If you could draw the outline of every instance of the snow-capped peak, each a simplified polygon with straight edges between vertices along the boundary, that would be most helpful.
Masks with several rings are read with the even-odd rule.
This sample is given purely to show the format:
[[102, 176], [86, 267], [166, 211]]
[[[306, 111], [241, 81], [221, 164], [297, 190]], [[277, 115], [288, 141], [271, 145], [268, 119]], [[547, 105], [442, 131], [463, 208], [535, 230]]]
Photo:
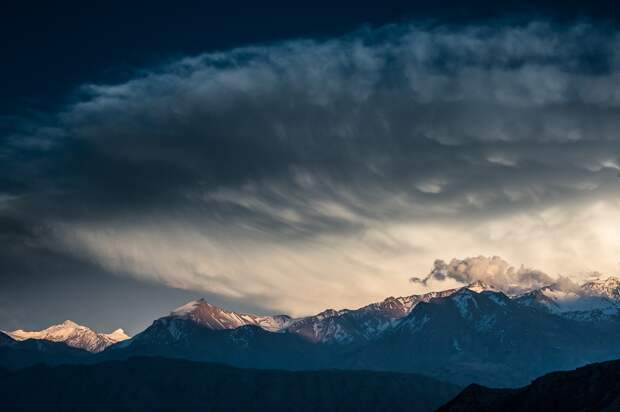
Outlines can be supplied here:
[[171, 315], [181, 317], [189, 314], [195, 311], [199, 306], [204, 304], [209, 305], [205, 300], [201, 298], [201, 299], [191, 301], [177, 308], [171, 312]]
[[[525, 305], [542, 307], [556, 314], [591, 311], [615, 313], [617, 305], [610, 306], [610, 299], [593, 294], [614, 293], [616, 285], [620, 295], [620, 282], [614, 279], [607, 279], [603, 282], [590, 282], [591, 294], [578, 290], [565, 291], [558, 285], [547, 286], [518, 296], [506, 295], [501, 289], [479, 280], [459, 288], [402, 297], [389, 297], [379, 302], [373, 303], [357, 309], [325, 310], [315, 315], [294, 319], [285, 315], [273, 316], [260, 316], [226, 310], [211, 304], [203, 299], [193, 300], [175, 309], [167, 319], [178, 319], [189, 320], [201, 326], [216, 330], [237, 328], [249, 325], [257, 326], [269, 331], [295, 333], [315, 342], [348, 342], [358, 339], [371, 339], [396, 324], [410, 313], [415, 306], [422, 302], [428, 302], [434, 299], [451, 296], [464, 317], [476, 306], [477, 294], [490, 293], [490, 298], [499, 305], [505, 305], [509, 299]], [[176, 323], [172, 322], [171, 327], [177, 328]]]
[[[593, 287], [594, 290], [587, 288], [588, 283], [580, 288], [566, 290], [556, 285], [549, 285], [520, 296], [516, 298], [517, 302], [530, 306], [536, 306], [546, 308], [549, 312], [583, 320], [603, 316], [613, 315], [618, 313], [618, 303], [600, 291]], [[590, 282], [591, 288], [594, 283]]]
[[122, 328], [120, 328], [108, 334], [101, 334], [104, 336], [113, 341], [118, 342], [125, 340], [130, 338], [125, 332]]
[[609, 276], [605, 278], [600, 277], [596, 279], [587, 282], [582, 285], [581, 288], [585, 293], [589, 295], [600, 296], [606, 297], [615, 300], [620, 300], [620, 280], [614, 277]]
[[76, 323], [70, 320], [66, 320], [59, 324], [51, 326], [41, 331], [26, 331], [21, 329], [6, 333], [12, 338], [20, 341], [30, 339], [45, 340], [57, 342], [63, 342], [70, 346], [86, 350], [92, 352], [99, 352], [111, 345], [129, 338], [121, 328], [109, 334], [98, 333], [85, 326]]
[[224, 329], [235, 329], [242, 326], [251, 325], [258, 326], [269, 331], [280, 331], [289, 324], [292, 320], [289, 316], [285, 315], [265, 316], [259, 316], [251, 314], [239, 313], [225, 310], [209, 303], [204, 299], [199, 299], [188, 302], [171, 312], [170, 317], [188, 319], [194, 321], [202, 326], [217, 330]]
[[480, 293], [484, 291], [498, 291], [498, 289], [480, 280], [478, 280], [466, 286], [466, 289], [470, 290], [477, 293]]

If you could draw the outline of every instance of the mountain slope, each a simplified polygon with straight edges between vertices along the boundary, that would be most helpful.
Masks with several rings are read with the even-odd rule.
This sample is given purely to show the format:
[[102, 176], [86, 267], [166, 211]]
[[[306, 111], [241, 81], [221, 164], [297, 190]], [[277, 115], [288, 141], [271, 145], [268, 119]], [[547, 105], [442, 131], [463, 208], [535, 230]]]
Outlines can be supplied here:
[[72, 347], [86, 350], [95, 353], [100, 352], [114, 344], [129, 338], [121, 328], [109, 334], [98, 333], [85, 326], [79, 325], [69, 320], [67, 320], [62, 323], [57, 325], [53, 325], [41, 331], [30, 331], [18, 330], [6, 333], [14, 339], [20, 341], [24, 341], [28, 339], [43, 340], [54, 342], [63, 342]]
[[76, 348], [71, 347], [64, 343], [30, 339], [23, 341], [17, 341], [0, 331], [0, 367], [10, 369], [22, 368], [34, 365], [40, 363], [54, 365], [54, 364], [86, 362], [90, 360], [90, 356], [89, 352]]
[[[294, 319], [286, 315], [262, 316], [228, 311], [210, 304], [203, 299], [190, 302], [170, 313], [170, 317], [188, 319], [211, 329], [234, 329], [242, 326], [253, 325], [272, 332], [285, 330], [303, 337], [315, 343], [362, 344], [375, 338], [396, 325], [398, 321], [406, 316], [420, 303], [452, 295], [460, 288], [394, 298], [389, 297], [380, 302], [373, 303], [357, 309], [346, 309], [340, 310], [328, 309], [315, 315]], [[617, 315], [620, 310], [620, 281], [612, 277], [595, 279], [586, 283], [576, 290], [566, 291], [554, 284], [528, 292], [520, 296], [511, 297], [515, 302], [547, 311], [554, 314], [578, 320], [596, 320]], [[498, 290], [480, 280], [464, 287], [473, 292], [500, 292]]]
[[[351, 309], [338, 310], [328, 309], [318, 314], [301, 318], [294, 319], [286, 315], [262, 316], [234, 312], [223, 309], [209, 303], [205, 299], [194, 300], [174, 310], [165, 318], [171, 321], [178, 319], [189, 320], [196, 324], [212, 330], [235, 329], [244, 326], [256, 326], [271, 332], [289, 332], [301, 336], [310, 341], [317, 343], [336, 343], [343, 344], [362, 343], [372, 339], [391, 327], [400, 319], [407, 315], [417, 304], [453, 294], [457, 289], [395, 298], [390, 296], [383, 301], [370, 304], [358, 309]], [[472, 290], [487, 290], [491, 288], [482, 282], [476, 282], [466, 287]]]
[[[420, 373], [460, 384], [478, 383], [496, 386], [519, 386], [544, 373], [620, 357], [620, 317], [615, 310], [613, 282], [606, 280], [589, 291], [564, 291], [555, 286], [546, 287], [522, 296], [510, 297], [480, 282], [462, 288], [400, 298], [391, 298], [353, 310], [327, 310], [317, 315], [296, 319], [285, 316], [258, 316], [227, 311], [201, 300], [193, 301], [155, 321], [145, 330], [134, 337], [117, 343], [89, 357], [76, 356], [60, 351], [57, 359], [46, 351], [45, 340], [16, 342], [9, 345], [14, 351], [22, 343], [31, 350], [33, 359], [26, 359], [27, 350], [18, 357], [0, 358], [0, 366], [17, 367], [39, 361], [50, 363], [120, 360], [136, 356], [156, 356], [223, 363], [246, 368], [302, 370], [328, 368], [382, 370]], [[591, 300], [612, 305], [612, 310], [603, 313], [598, 306], [586, 306]], [[32, 342], [42, 342], [34, 347]]]
[[0, 347], [11, 344], [15, 342], [15, 340], [9, 336], [9, 335], [2, 332], [0, 332]]
[[439, 409], [438, 412], [534, 412], [561, 411], [565, 412], [578, 411], [601, 411], [610, 412], [620, 410], [620, 361], [611, 361], [586, 366], [573, 371], [550, 373], [535, 380], [530, 384], [520, 389], [492, 389], [477, 385], [470, 385], [454, 399]]
[[614, 316], [619, 314], [620, 308], [620, 302], [614, 297], [613, 292], [606, 293], [604, 290], [599, 291], [596, 288], [601, 285], [591, 282], [578, 289], [574, 290], [564, 290], [558, 287], [551, 285], [529, 292], [516, 298], [515, 301], [523, 305], [539, 308], [558, 315], [564, 317], [582, 320], [597, 320]]
[[[392, 327], [418, 303], [455, 293], [451, 290], [403, 298], [389, 298], [379, 303], [372, 304], [356, 310], [328, 310], [316, 315], [298, 319], [292, 319], [284, 315], [276, 316], [258, 316], [227, 311], [210, 304], [202, 299], [190, 302], [173, 311], [168, 316], [155, 320], [151, 326], [131, 339], [113, 346], [98, 359], [122, 359], [138, 355], [175, 357], [203, 361], [222, 362], [241, 367], [302, 369], [339, 366], [345, 355]], [[337, 347], [331, 347], [335, 342]]]
[[581, 287], [588, 295], [605, 297], [611, 299], [615, 300], [620, 301], [620, 280], [616, 278], [612, 277], [603, 278], [595, 279], [585, 283]]
[[420, 302], [427, 302], [435, 298], [452, 294], [456, 290], [448, 290], [439, 292], [431, 292], [426, 294], [395, 298], [390, 297], [381, 302], [373, 303], [355, 310], [337, 310], [329, 309], [316, 315], [296, 320], [287, 327], [287, 331], [303, 336], [313, 342], [322, 343], [355, 344], [362, 344], [375, 338], [395, 325], [397, 321], [405, 316]]
[[169, 317], [174, 318], [189, 319], [196, 323], [213, 330], [232, 329], [238, 328], [242, 326], [252, 325], [260, 327], [266, 330], [273, 331], [279, 330], [287, 326], [292, 320], [289, 316], [285, 315], [267, 316], [260, 316], [229, 311], [210, 304], [205, 299], [200, 299], [190, 302], [174, 310]]
[[186, 318], [165, 317], [155, 321], [145, 330], [130, 340], [114, 345], [104, 352], [96, 356], [94, 360], [126, 359], [133, 356], [160, 356], [210, 362], [220, 362], [240, 367], [255, 368], [303, 369], [327, 367], [333, 364], [329, 359], [331, 353], [295, 334], [271, 332], [254, 325], [243, 326], [235, 329], [211, 329]]
[[221, 310], [203, 301], [192, 303], [157, 321], [132, 339], [113, 346], [96, 358], [97, 360], [126, 359], [132, 356], [161, 356], [213, 362], [224, 362], [238, 367], [291, 369], [296, 370], [326, 368], [363, 369], [422, 373], [459, 384], [479, 383], [503, 386], [518, 386], [552, 370], [573, 368], [584, 364], [620, 357], [620, 319], [616, 316], [601, 318], [595, 322], [563, 317], [545, 307], [525, 304], [518, 298], [511, 298], [480, 282], [463, 288], [404, 298], [392, 298], [355, 310], [325, 311], [318, 315], [293, 320], [281, 329], [272, 332], [254, 324], [233, 328], [238, 314]]
[[516, 386], [525, 384], [535, 377], [553, 370], [571, 368], [591, 362], [620, 357], [620, 334], [617, 320], [603, 323], [582, 322], [563, 318], [541, 310], [521, 305], [500, 292], [485, 291], [477, 293], [465, 288], [451, 295], [417, 305], [408, 316], [402, 319], [397, 326], [350, 357], [347, 367], [416, 372], [421, 372], [442, 379], [464, 384], [474, 382], [498, 386]]
[[311, 411], [405, 411], [430, 412], [457, 394], [459, 387], [416, 375], [358, 371], [322, 371], [292, 372], [273, 370], [246, 370], [220, 365], [156, 358], [136, 358], [121, 362], [108, 362], [95, 365], [67, 365], [53, 368], [40, 366], [0, 376], [0, 396], [3, 400], [3, 406], [14, 412], [55, 411], [107, 410], [140, 412], [149, 411], [205, 410], [213, 412], [222, 411], [278, 410]]

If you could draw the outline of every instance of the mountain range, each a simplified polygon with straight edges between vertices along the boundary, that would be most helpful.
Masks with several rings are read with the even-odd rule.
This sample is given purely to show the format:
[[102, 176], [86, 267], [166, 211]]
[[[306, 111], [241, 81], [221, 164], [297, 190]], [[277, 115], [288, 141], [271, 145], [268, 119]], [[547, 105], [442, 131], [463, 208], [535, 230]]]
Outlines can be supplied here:
[[130, 338], [124, 333], [123, 329], [118, 329], [113, 332], [108, 334], [96, 332], [85, 326], [80, 325], [72, 321], [66, 320], [60, 324], [51, 326], [41, 331], [31, 331], [17, 330], [5, 333], [15, 340], [22, 341], [29, 339], [42, 340], [56, 342], [63, 342], [72, 347], [86, 350], [90, 352], [97, 353], [116, 343]]
[[[286, 315], [262, 316], [224, 310], [202, 299], [190, 302], [156, 320], [147, 328], [130, 339], [123, 339], [102, 350], [86, 341], [79, 343], [72, 339], [66, 343], [95, 352], [87, 356], [69, 352], [64, 361], [83, 363], [126, 359], [137, 356], [155, 356], [221, 363], [247, 368], [303, 370], [332, 368], [420, 373], [460, 385], [476, 383], [494, 386], [522, 386], [539, 375], [555, 370], [571, 369], [588, 363], [620, 358], [620, 282], [614, 278], [600, 278], [576, 287], [551, 285], [514, 296], [482, 282], [476, 282], [464, 287], [438, 292], [387, 299], [353, 310], [327, 310], [312, 316], [293, 318]], [[4, 350], [18, 350], [33, 340], [16, 341], [7, 336], [13, 342], [0, 344]], [[29, 365], [33, 362], [5, 364], [0, 358], [0, 365], [15, 367]], [[39, 354], [37, 358], [45, 363], [46, 357]], [[52, 364], [59, 363], [50, 355]]]

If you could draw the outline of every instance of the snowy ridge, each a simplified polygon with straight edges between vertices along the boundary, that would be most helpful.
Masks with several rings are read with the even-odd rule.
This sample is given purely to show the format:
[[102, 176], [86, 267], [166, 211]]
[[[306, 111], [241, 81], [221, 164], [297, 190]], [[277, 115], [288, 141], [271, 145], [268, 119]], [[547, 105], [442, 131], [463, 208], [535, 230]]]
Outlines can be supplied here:
[[100, 335], [109, 340], [115, 343], [123, 341], [129, 339], [129, 336], [125, 333], [123, 329], [119, 328], [120, 329], [117, 329], [111, 333], [107, 334], [100, 334]]
[[478, 281], [472, 283], [467, 286], [465, 288], [474, 292], [479, 293], [486, 291], [498, 292], [500, 291], [496, 288], [482, 281], [478, 280]]
[[[402, 297], [389, 297], [380, 302], [373, 303], [360, 308], [352, 310], [348, 309], [338, 310], [329, 309], [318, 314], [293, 321], [286, 329], [290, 332], [301, 335], [314, 342], [344, 344], [359, 341], [366, 341], [377, 338], [385, 331], [393, 327], [411, 312], [415, 306], [422, 302], [428, 302], [434, 299], [449, 296], [462, 289], [451, 289], [442, 291]], [[471, 289], [477, 293], [487, 290], [496, 290], [482, 282], [475, 282], [463, 289]]]
[[396, 325], [398, 321], [408, 315], [417, 304], [453, 294], [458, 288], [444, 291], [401, 297], [389, 297], [380, 302], [376, 302], [354, 310], [349, 309], [337, 310], [329, 309], [318, 314], [295, 320], [286, 330], [301, 335], [314, 342], [346, 344], [358, 341], [364, 342], [378, 337], [385, 331]]
[[86, 350], [90, 352], [97, 353], [118, 342], [129, 339], [122, 329], [118, 329], [109, 334], [98, 333], [85, 326], [79, 325], [71, 320], [67, 320], [62, 323], [57, 325], [53, 325], [41, 331], [25, 331], [21, 329], [6, 333], [15, 340], [21, 341], [29, 339], [54, 341], [55, 342], [64, 342], [69, 346]]
[[188, 319], [193, 321], [200, 325], [214, 330], [233, 329], [248, 325], [258, 326], [269, 331], [278, 331], [282, 329], [292, 322], [291, 318], [285, 315], [267, 316], [260, 316], [229, 311], [210, 304], [205, 299], [199, 299], [188, 303], [171, 312], [170, 317], [175, 318]]
[[[354, 342], [363, 342], [376, 338], [384, 332], [394, 326], [411, 312], [415, 306], [422, 302], [428, 302], [434, 299], [450, 296], [461, 290], [468, 290], [472, 293], [480, 293], [486, 291], [497, 291], [483, 282], [479, 281], [461, 288], [401, 297], [389, 297], [380, 302], [376, 302], [357, 309], [327, 309], [315, 315], [294, 319], [286, 315], [266, 316], [260, 316], [229, 311], [210, 304], [204, 299], [194, 300], [183, 305], [171, 312], [170, 319], [189, 319], [200, 325], [214, 330], [233, 329], [248, 325], [258, 326], [272, 332], [289, 332], [300, 335], [309, 340], [316, 343], [329, 343], [346, 344]], [[180, 333], [175, 323], [169, 323], [170, 333], [178, 339]]]
[[600, 278], [585, 283], [580, 287], [585, 293], [592, 296], [596, 296], [605, 297], [614, 300], [620, 300], [620, 280], [616, 278], [612, 277], [608, 277], [604, 279]]
[[566, 290], [556, 285], [550, 285], [524, 294], [514, 299], [519, 303], [529, 306], [541, 308], [558, 315], [580, 320], [594, 320], [616, 315], [620, 312], [620, 281], [612, 277], [592, 280], [575, 289]]
[[[620, 296], [620, 280], [609, 278], [601, 282], [591, 282], [588, 286], [584, 285], [581, 292], [563, 291], [554, 286], [548, 286], [517, 296], [509, 296], [498, 289], [479, 280], [464, 287], [429, 293], [402, 297], [389, 297], [380, 302], [373, 303], [358, 309], [336, 311], [331, 309], [313, 316], [297, 319], [286, 330], [301, 335], [314, 342], [327, 343], [350, 343], [360, 339], [367, 340], [376, 338], [385, 331], [398, 325], [401, 320], [407, 317], [418, 304], [442, 298], [452, 297], [462, 317], [468, 318], [477, 304], [474, 298], [475, 294], [486, 294], [495, 305], [505, 306], [511, 301], [529, 306], [535, 305], [555, 314], [580, 320], [595, 320], [617, 315], [620, 304], [620, 298], [613, 300], [607, 296]], [[422, 327], [419, 323], [415, 327]]]
[[[185, 331], [180, 320], [189, 320], [200, 326], [215, 330], [228, 330], [250, 325], [272, 332], [287, 332], [297, 334], [315, 343], [347, 344], [372, 340], [398, 325], [418, 304], [452, 296], [462, 316], [468, 318], [475, 303], [474, 294], [488, 293], [491, 300], [501, 306], [511, 301], [528, 306], [536, 307], [557, 315], [585, 321], [604, 319], [618, 315], [620, 308], [620, 280], [610, 277], [589, 281], [576, 290], [563, 290], [557, 285], [546, 286], [515, 297], [498, 294], [499, 290], [481, 281], [477, 281], [464, 287], [429, 293], [399, 297], [391, 297], [356, 309], [326, 310], [315, 315], [294, 319], [286, 315], [262, 316], [225, 310], [200, 299], [189, 302], [172, 311], [169, 316], [163, 318], [171, 336], [175, 339], [181, 338]], [[61, 324], [52, 326], [42, 331], [30, 331], [18, 330], [6, 333], [15, 340], [42, 339], [66, 343], [71, 346], [94, 352], [99, 352], [116, 343], [129, 340], [122, 328], [108, 334], [98, 333], [69, 320]]]

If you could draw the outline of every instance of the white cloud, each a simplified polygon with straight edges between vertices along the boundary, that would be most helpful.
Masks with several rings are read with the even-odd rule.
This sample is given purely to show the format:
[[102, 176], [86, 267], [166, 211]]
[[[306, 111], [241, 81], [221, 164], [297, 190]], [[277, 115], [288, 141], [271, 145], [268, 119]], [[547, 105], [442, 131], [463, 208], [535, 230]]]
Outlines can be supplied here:
[[[280, 311], [296, 314], [309, 314], [328, 307], [356, 307], [391, 295], [398, 296], [448, 288], [478, 280], [482, 280], [510, 292], [550, 283], [561, 274], [579, 282], [596, 269], [608, 274], [618, 274], [617, 251], [620, 247], [620, 237], [610, 223], [620, 219], [620, 204], [608, 202], [562, 209], [553, 208], [522, 215], [509, 216], [469, 223], [446, 224], [439, 222], [369, 222], [366, 229], [354, 236], [340, 235], [321, 236], [301, 241], [281, 241], [270, 235], [246, 228], [212, 228], [208, 230], [162, 222], [131, 226], [58, 226], [57, 232], [65, 245], [96, 260], [113, 271], [127, 273], [144, 280], [164, 283], [172, 287], [206, 291], [231, 297], [252, 299]], [[426, 273], [436, 257], [448, 261], [435, 264], [435, 271], [442, 270], [446, 279], [432, 275], [425, 285], [410, 284], [407, 278]], [[481, 254], [506, 258], [469, 258]]]

